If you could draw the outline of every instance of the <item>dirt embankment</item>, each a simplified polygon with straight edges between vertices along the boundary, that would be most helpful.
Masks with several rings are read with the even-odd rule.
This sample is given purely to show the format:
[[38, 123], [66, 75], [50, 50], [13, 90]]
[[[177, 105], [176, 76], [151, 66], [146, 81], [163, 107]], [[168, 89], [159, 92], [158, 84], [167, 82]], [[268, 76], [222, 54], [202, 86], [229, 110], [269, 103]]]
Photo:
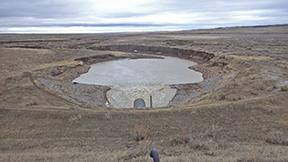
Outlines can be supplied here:
[[123, 55], [109, 54], [104, 55], [98, 55], [86, 57], [82, 57], [74, 59], [75, 64], [71, 65], [63, 65], [46, 68], [38, 71], [34, 71], [32, 77], [33, 82], [37, 87], [41, 89], [64, 99], [65, 100], [83, 107], [95, 108], [96, 107], [105, 107], [106, 101], [107, 101], [106, 94], [110, 87], [99, 85], [88, 85], [84, 84], [72, 83], [73, 80], [89, 70], [90, 66], [89, 65], [102, 62], [119, 59], [129, 58], [133, 59], [142, 58], [162, 58], [159, 57], [143, 55], [121, 54]]
[[164, 57], [158, 56], [160, 57], [156, 56], [147, 55], [137, 54], [139, 55], [128, 53], [121, 53], [120, 55], [114, 54], [109, 54], [93, 56], [77, 58], [76, 57], [75, 61], [81, 61], [85, 64], [89, 65], [98, 63], [108, 61], [120, 59], [127, 59], [125, 58], [133, 59], [150, 58], [157, 58], [161, 59]]
[[[33, 72], [32, 77], [34, 84], [39, 88], [52, 94], [62, 98], [70, 102], [78, 105], [82, 107], [92, 107], [96, 106], [104, 107], [106, 100], [106, 93], [110, 88], [105, 86], [91, 85], [87, 85], [72, 83], [72, 80], [78, 77], [83, 73], [85, 73], [90, 69], [89, 65], [84, 63], [78, 59], [73, 60], [79, 64], [71, 66], [63, 65], [59, 66], [51, 67]], [[99, 56], [94, 56], [98, 62], [104, 61], [110, 59], [109, 55], [104, 57], [101, 55]]]
[[134, 45], [106, 45], [108, 46], [90, 47], [90, 49], [97, 50], [117, 51], [127, 52], [134, 53], [143, 53], [157, 55], [172, 56], [190, 60], [194, 61], [198, 63], [203, 63], [208, 61], [214, 57], [214, 55], [210, 53], [199, 51], [190, 50], [177, 48], [173, 48], [160, 46], [152, 46]]
[[[49, 69], [45, 69], [47, 72], [40, 72], [36, 84], [39, 83], [38, 86], [67, 100], [86, 107], [91, 107], [100, 106], [104, 107], [107, 100], [106, 93], [109, 89], [109, 87], [97, 85], [72, 84], [72, 80], [79, 76], [79, 75], [88, 71], [89, 69], [89, 65], [101, 62], [119, 59], [130, 58], [130, 59], [147, 58], [163, 58], [159, 56], [174, 56], [199, 62], [203, 63], [209, 61], [215, 55], [202, 52], [172, 48], [159, 47], [137, 46], [133, 46], [126, 49], [108, 49], [111, 50], [120, 51], [123, 53], [116, 53], [101, 55], [77, 58], [73, 61], [79, 62], [82, 64], [74, 67], [54, 67]], [[174, 98], [170, 103], [170, 105], [177, 105], [185, 103], [193, 98], [195, 98], [214, 89], [217, 83], [216, 78], [212, 78], [210, 74], [209, 76], [207, 72], [212, 73], [203, 66], [201, 69], [199, 66], [198, 70], [205, 73], [205, 82], [199, 84], [175, 85], [171, 85], [172, 87], [177, 89], [178, 92]], [[200, 91], [195, 91], [195, 87], [198, 87], [198, 89], [204, 89]], [[140, 51], [135, 52], [139, 47]], [[158, 56], [153, 56], [156, 54]], [[130, 52], [132, 53], [125, 53]], [[191, 93], [189, 92], [194, 91]]]

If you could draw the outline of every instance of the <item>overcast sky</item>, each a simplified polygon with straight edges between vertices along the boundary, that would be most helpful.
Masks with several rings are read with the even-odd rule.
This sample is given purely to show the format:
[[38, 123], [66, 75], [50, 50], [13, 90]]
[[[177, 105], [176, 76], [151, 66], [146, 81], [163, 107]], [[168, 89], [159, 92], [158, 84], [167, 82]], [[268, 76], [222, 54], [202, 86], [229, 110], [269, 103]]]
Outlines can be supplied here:
[[288, 20], [288, 0], [0, 0], [0, 32], [5, 32], [51, 33], [71, 33], [76, 32], [80, 33], [101, 32], [138, 31], [173, 30], [219, 27], [230, 26], [264, 25], [269, 24], [287, 24]]

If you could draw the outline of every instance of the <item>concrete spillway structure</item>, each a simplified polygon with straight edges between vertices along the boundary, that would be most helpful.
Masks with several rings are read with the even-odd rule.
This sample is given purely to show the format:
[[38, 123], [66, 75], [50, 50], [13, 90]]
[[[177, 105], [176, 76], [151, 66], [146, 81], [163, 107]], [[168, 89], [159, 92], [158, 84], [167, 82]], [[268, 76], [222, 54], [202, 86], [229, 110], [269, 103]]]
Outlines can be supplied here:
[[[177, 90], [166, 85], [156, 85], [154, 86], [145, 86], [125, 87], [114, 87], [110, 90], [109, 90], [106, 95], [109, 103], [111, 107], [122, 108], [130, 108], [135, 107], [134, 102], [138, 99], [143, 99], [145, 103], [146, 107], [150, 107], [151, 104], [153, 108], [154, 107], [164, 107], [168, 105], [175, 95], [177, 91]], [[150, 97], [151, 95], [152, 99], [151, 101]]]

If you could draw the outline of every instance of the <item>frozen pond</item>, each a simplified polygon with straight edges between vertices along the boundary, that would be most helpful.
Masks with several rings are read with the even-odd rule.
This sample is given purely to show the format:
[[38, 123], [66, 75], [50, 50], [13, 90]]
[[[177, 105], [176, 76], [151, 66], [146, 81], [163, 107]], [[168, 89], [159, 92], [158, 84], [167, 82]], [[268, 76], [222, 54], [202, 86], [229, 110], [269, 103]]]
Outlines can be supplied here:
[[88, 72], [72, 81], [75, 82], [84, 84], [101, 85], [121, 87], [123, 86], [126, 87], [141, 85], [149, 86], [156, 85], [169, 85], [174, 84], [197, 83], [203, 81], [202, 73], [190, 69], [188, 68], [197, 64], [194, 62], [173, 57], [164, 57], [164, 59], [151, 58], [139, 59], [124, 59], [104, 62], [91, 65], [91, 67]]

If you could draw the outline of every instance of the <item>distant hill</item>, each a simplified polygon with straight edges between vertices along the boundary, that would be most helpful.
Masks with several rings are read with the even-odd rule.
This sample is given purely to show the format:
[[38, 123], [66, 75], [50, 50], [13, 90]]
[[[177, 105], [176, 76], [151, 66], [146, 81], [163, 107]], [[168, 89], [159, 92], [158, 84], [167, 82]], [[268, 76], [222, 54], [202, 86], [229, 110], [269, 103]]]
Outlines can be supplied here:
[[258, 28], [273, 27], [288, 27], [288, 24], [276, 24], [272, 25], [261, 25], [247, 26], [240, 26], [226, 27], [220, 27], [214, 29], [225, 29], [240, 28]]

